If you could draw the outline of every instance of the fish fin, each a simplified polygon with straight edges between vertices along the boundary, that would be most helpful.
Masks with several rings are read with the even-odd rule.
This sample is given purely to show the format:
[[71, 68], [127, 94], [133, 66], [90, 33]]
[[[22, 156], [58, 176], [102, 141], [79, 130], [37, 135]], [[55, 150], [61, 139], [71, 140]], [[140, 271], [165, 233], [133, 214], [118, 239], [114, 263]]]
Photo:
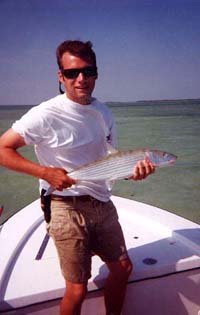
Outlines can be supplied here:
[[114, 148], [111, 144], [107, 143], [107, 149], [108, 155], [115, 153], [119, 152], [118, 151], [118, 150]]
[[115, 183], [115, 180], [107, 180], [106, 183], [107, 186], [109, 191], [111, 191]]

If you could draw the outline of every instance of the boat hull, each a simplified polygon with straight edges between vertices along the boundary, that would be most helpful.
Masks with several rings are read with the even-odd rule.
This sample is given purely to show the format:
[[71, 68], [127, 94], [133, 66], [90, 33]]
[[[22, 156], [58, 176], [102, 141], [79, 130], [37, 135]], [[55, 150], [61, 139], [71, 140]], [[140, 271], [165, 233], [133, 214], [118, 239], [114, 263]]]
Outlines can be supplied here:
[[[155, 207], [123, 198], [113, 196], [112, 199], [116, 206], [125, 237], [129, 255], [133, 263], [133, 271], [129, 278], [123, 311], [122, 315], [141, 315], [145, 314], [164, 315], [197, 315], [200, 310], [200, 229], [199, 225], [163, 210]], [[0, 264], [0, 313], [10, 315], [34, 314], [39, 315], [59, 314], [59, 304], [65, 290], [64, 281], [61, 275], [55, 248], [52, 241], [46, 234], [44, 221], [39, 208], [39, 200], [23, 209], [4, 224], [0, 234], [1, 257]], [[106, 265], [95, 255], [92, 259], [92, 276], [88, 284], [88, 294], [82, 308], [82, 315], [105, 315], [105, 310], [103, 296], [103, 290], [108, 271]]]

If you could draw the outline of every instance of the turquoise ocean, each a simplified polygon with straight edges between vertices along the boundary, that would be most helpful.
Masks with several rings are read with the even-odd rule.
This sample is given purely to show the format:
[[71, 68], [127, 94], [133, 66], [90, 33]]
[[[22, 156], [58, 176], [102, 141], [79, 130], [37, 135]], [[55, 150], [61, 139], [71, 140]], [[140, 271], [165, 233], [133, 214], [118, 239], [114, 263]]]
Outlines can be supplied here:
[[[147, 148], [163, 150], [177, 155], [178, 159], [174, 166], [158, 169], [153, 175], [142, 181], [127, 181], [121, 180], [114, 185], [113, 194], [153, 205], [162, 208], [198, 223], [200, 223], [200, 99], [195, 100], [155, 101], [145, 101], [124, 103], [112, 102], [108, 103], [115, 117], [117, 125], [119, 142], [119, 149], [123, 150], [130, 149]], [[38, 198], [38, 181], [32, 177], [14, 172], [0, 166], [0, 203], [4, 208], [0, 221], [2, 223], [15, 213], [28, 204]], [[9, 128], [14, 121], [22, 116], [29, 108], [28, 106], [0, 106], [0, 135]], [[32, 147], [27, 147], [20, 150], [27, 158], [35, 160], [34, 151]]]

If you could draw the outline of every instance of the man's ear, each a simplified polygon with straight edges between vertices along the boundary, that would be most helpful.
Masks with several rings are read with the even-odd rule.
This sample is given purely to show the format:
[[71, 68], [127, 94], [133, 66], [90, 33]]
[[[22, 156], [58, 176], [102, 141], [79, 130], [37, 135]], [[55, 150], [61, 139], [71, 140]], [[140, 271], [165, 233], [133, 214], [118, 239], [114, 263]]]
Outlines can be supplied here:
[[64, 90], [63, 92], [61, 85], [62, 86], [63, 83], [64, 85], [64, 78], [62, 73], [60, 69], [58, 72], [59, 87], [59, 92], [62, 94], [64, 94]]
[[60, 83], [63, 84], [64, 84], [64, 78], [62, 73], [60, 69], [58, 72], [58, 78]]
[[65, 93], [62, 89], [62, 85], [60, 81], [59, 82], [59, 90], [60, 94], [64, 94]]

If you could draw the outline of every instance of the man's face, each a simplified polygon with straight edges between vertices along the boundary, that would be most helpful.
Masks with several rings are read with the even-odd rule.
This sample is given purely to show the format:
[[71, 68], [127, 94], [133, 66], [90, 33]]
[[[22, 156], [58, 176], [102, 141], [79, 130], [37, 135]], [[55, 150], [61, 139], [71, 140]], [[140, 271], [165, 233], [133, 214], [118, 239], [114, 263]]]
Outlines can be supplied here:
[[[59, 70], [58, 74], [60, 82], [65, 86], [66, 92], [67, 95], [69, 99], [80, 104], [85, 105], [90, 104], [91, 100], [91, 96], [95, 86], [95, 81], [97, 77], [98, 76], [92, 76], [88, 77], [84, 75], [84, 74], [80, 72], [76, 78], [66, 78], [63, 73]], [[61, 60], [62, 62], [63, 69], [78, 69], [87, 67], [93, 65], [76, 56], [69, 54], [71, 53], [65, 52], [67, 53], [64, 53]]]

